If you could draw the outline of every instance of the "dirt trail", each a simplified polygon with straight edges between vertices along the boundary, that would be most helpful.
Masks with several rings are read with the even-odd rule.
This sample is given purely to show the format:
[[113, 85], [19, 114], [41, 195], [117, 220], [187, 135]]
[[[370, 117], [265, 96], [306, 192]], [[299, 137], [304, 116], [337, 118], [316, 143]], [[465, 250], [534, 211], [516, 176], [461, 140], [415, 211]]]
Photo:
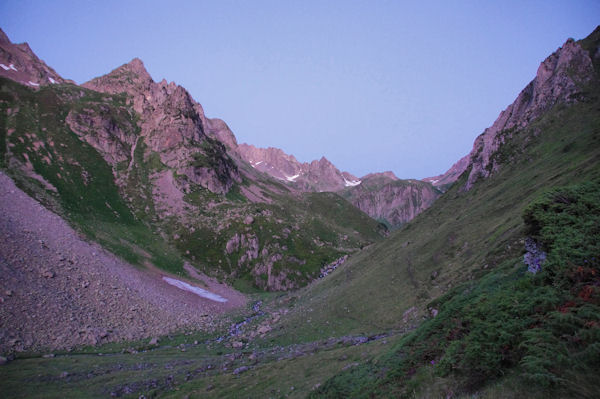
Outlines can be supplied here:
[[213, 315], [243, 305], [247, 299], [232, 288], [220, 287], [218, 294], [228, 299], [225, 303], [214, 302], [168, 284], [161, 279], [168, 274], [137, 269], [93, 243], [87, 242], [62, 219], [45, 208], [16, 187], [10, 178], [0, 171], [0, 355], [16, 351], [64, 348], [127, 339], [148, 338], [186, 328], [213, 329]]

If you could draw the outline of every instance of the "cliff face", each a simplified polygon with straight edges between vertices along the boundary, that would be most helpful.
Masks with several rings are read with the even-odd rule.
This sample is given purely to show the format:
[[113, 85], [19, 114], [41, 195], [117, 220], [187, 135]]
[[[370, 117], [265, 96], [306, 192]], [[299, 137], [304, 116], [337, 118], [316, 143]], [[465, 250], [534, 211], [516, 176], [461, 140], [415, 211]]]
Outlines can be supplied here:
[[492, 126], [488, 128], [475, 140], [472, 151], [465, 157], [458, 161], [452, 168], [442, 175], [425, 179], [436, 185], [442, 185], [454, 182], [465, 171], [470, 168], [465, 190], [469, 190], [478, 179], [488, 177], [500, 168], [501, 164], [495, 155], [501, 145], [510, 139], [513, 130], [523, 128], [554, 106], [558, 104], [568, 105], [576, 102], [580, 99], [583, 86], [593, 78], [594, 73], [593, 57], [598, 57], [598, 48], [597, 43], [587, 50], [582, 47], [582, 43], [569, 39], [564, 45], [542, 62], [537, 71], [536, 77], [523, 89], [514, 102], [501, 112], [499, 116]]
[[[194, 101], [186, 90], [172, 82], [168, 83], [164, 80], [158, 83], [154, 82], [139, 59], [134, 59], [129, 63], [117, 68], [107, 75], [89, 81], [82, 86], [100, 92], [118, 95], [125, 92], [128, 97], [127, 102], [139, 116], [139, 134], [150, 151], [159, 154], [161, 163], [187, 177], [189, 181], [200, 185], [216, 193], [226, 193], [240, 177], [235, 163], [230, 159], [223, 144], [214, 138], [224, 137], [229, 130], [224, 122], [207, 119], [200, 105]], [[99, 115], [91, 116], [74, 109], [67, 117], [71, 127], [78, 134], [87, 128], [86, 122], [91, 120], [94, 126], [101, 127], [105, 124]], [[109, 153], [105, 149], [117, 146], [105, 145], [97, 149], [109, 160], [122, 158], [117, 154]], [[133, 157], [139, 138], [132, 141], [130, 137], [127, 141]]]
[[35, 55], [27, 43], [15, 44], [11, 43], [7, 35], [0, 29], [0, 76], [6, 77], [27, 86], [35, 89], [45, 85], [63, 83], [67, 82], [55, 71], [47, 65]]
[[428, 207], [440, 196], [441, 192], [429, 183], [413, 180], [400, 180], [391, 172], [376, 174], [371, 174], [362, 178], [361, 184], [344, 190], [340, 194], [354, 205], [373, 218], [387, 223], [392, 227], [397, 227], [411, 220]]

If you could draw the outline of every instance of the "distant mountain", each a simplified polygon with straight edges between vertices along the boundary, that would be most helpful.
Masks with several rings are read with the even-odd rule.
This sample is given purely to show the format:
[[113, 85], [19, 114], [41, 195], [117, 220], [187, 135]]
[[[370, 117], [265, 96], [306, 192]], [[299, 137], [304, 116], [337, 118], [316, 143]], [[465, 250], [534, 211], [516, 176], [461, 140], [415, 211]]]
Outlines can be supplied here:
[[2, 29], [0, 29], [0, 76], [6, 77], [15, 81], [33, 88], [37, 88], [40, 86], [67, 82], [53, 69], [47, 65], [35, 55], [27, 43], [17, 44], [12, 43]]
[[361, 184], [341, 191], [340, 195], [357, 207], [375, 219], [383, 222], [392, 227], [397, 227], [411, 220], [417, 215], [429, 207], [441, 195], [441, 191], [436, 188], [430, 183], [416, 180], [400, 180], [391, 171], [382, 173], [370, 174], [361, 179]]
[[325, 191], [336, 192], [369, 216], [391, 227], [397, 227], [411, 220], [418, 214], [431, 205], [441, 192], [428, 183], [412, 180], [399, 180], [392, 171], [370, 174], [360, 179], [347, 172], [342, 172], [324, 157], [309, 163], [301, 163], [292, 155], [287, 154], [276, 148], [259, 148], [246, 144], [242, 144], [237, 147], [237, 153], [255, 169], [287, 183], [293, 189], [305, 192], [318, 192]]
[[319, 160], [315, 160], [309, 163], [301, 163], [292, 155], [288, 155], [281, 150], [276, 148], [259, 148], [244, 143], [238, 146], [237, 150], [241, 157], [256, 169], [277, 179], [291, 183], [291, 186], [301, 191], [328, 192], [333, 192], [338, 191], [346, 187], [359, 185], [361, 180], [347, 172], [343, 172], [336, 168], [330, 161], [323, 157]]

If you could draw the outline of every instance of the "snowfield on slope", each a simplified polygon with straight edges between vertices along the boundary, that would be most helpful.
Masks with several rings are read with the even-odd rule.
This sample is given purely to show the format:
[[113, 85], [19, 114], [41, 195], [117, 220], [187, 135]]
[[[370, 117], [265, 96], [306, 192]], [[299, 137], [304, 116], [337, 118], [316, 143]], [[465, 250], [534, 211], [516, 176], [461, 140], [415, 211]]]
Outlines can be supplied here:
[[211, 292], [195, 286], [193, 286], [185, 282], [175, 279], [169, 277], [163, 276], [162, 279], [169, 284], [170, 284], [185, 291], [191, 292], [197, 295], [210, 300], [218, 302], [227, 302], [227, 299], [220, 296]]

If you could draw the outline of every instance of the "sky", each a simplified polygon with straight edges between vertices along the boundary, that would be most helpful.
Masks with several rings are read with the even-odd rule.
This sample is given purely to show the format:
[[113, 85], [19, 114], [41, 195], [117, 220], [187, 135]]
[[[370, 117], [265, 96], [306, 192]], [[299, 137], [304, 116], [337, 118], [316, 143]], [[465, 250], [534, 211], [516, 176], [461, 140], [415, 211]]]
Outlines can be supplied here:
[[600, 22], [600, 0], [492, 1], [324, 1], [262, 1], [164, 1], [106, 0], [50, 1], [6, 0], [0, 1], [0, 26], [13, 42], [28, 42], [35, 53], [63, 77], [81, 83], [106, 73], [138, 56], [156, 82], [165, 79], [185, 87], [203, 107], [207, 116], [226, 120], [239, 141], [259, 146], [280, 148], [304, 162], [325, 156], [339, 168], [360, 177], [368, 173], [391, 170], [400, 178], [422, 178], [442, 173], [471, 150], [474, 139], [487, 128], [535, 76], [539, 64], [569, 38], [584, 39]]

